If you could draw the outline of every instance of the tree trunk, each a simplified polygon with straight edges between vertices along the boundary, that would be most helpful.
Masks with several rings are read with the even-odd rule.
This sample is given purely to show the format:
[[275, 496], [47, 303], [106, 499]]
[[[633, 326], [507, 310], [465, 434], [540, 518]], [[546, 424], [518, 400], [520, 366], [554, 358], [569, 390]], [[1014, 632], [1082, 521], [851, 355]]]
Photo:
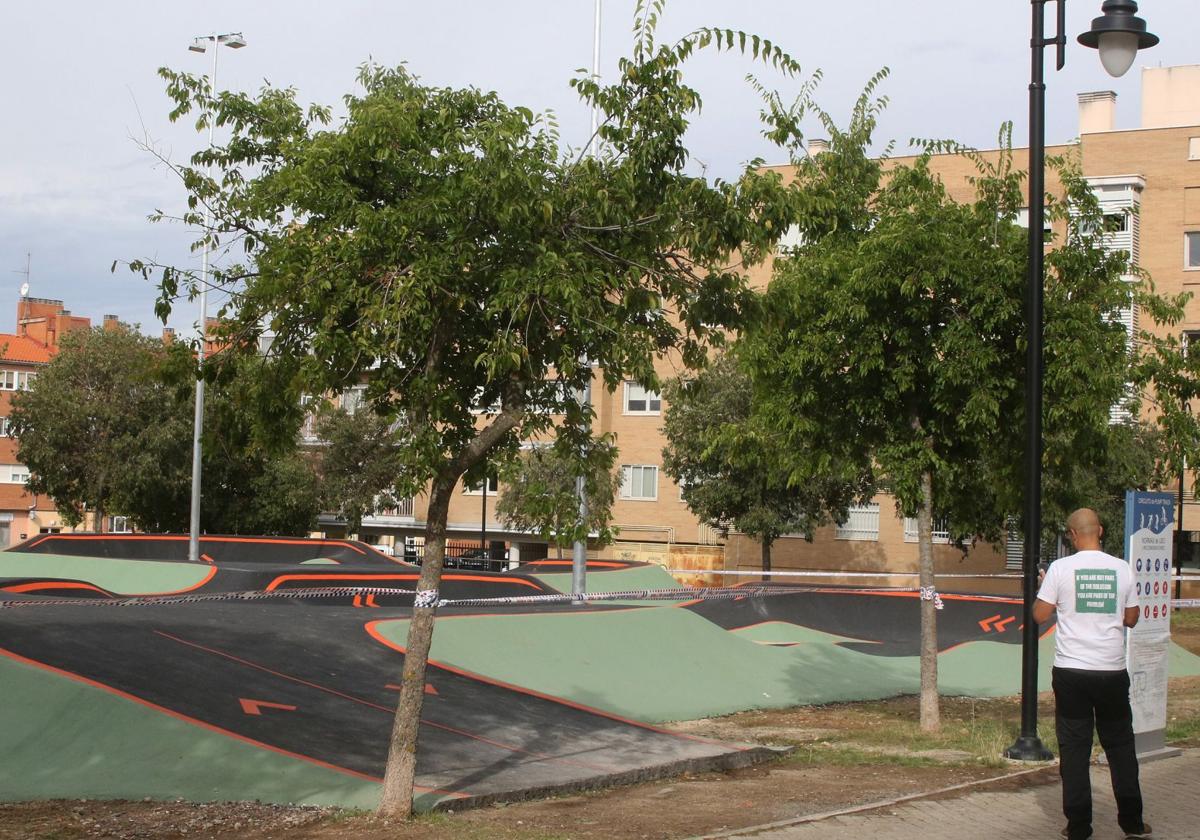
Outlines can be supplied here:
[[[935, 600], [922, 597], [920, 601], [920, 726], [923, 731], [932, 732], [940, 729], [940, 711], [938, 689], [938, 654]], [[921, 503], [918, 513], [919, 576], [920, 586], [924, 592], [936, 592], [935, 581], [932, 534], [932, 473], [926, 469], [921, 475]]]
[[[402, 819], [410, 816], [412, 811], [420, 717], [424, 697], [425, 675], [434, 626], [435, 606], [414, 607], [406, 643], [400, 695], [394, 720], [378, 815]], [[425, 536], [425, 554], [417, 587], [417, 593], [436, 593], [441, 579], [445, 552], [448, 508], [455, 480], [438, 477], [432, 486]]]
[[764, 535], [761, 540], [761, 556], [763, 573], [762, 578], [764, 582], [768, 582], [772, 579], [770, 573], [772, 569], [771, 553], [773, 538]]

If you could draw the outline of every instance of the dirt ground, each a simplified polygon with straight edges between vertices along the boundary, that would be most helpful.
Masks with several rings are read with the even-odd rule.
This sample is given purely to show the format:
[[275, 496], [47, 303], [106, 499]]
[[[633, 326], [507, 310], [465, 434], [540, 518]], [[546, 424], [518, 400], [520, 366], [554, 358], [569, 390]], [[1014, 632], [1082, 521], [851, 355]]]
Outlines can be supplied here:
[[76, 801], [53, 801], [0, 806], [0, 837], [4, 840], [73, 840], [77, 838], [211, 838], [255, 840], [322, 840], [353, 837], [357, 840], [444, 840], [451, 838], [517, 840], [641, 838], [679, 838], [866, 803], [996, 775], [1000, 770], [985, 767], [791, 766], [784, 761], [772, 766], [693, 776], [617, 790], [447, 814], [425, 816], [408, 823], [384, 823], [368, 815], [313, 808], [288, 808], [251, 804], [212, 804]]
[[[677, 726], [689, 732], [734, 740], [792, 746], [794, 752], [771, 763], [735, 771], [693, 775], [617, 789], [447, 814], [427, 815], [406, 823], [385, 823], [368, 814], [317, 808], [281, 807], [247, 803], [56, 801], [0, 805], [0, 840], [76, 840], [83, 838], [170, 840], [217, 838], [224, 840], [328, 840], [351, 837], [361, 840], [595, 840], [602, 838], [682, 838], [856, 806], [981, 780], [998, 779], [1028, 768], [1005, 763], [998, 755], [1012, 738], [1019, 715], [1016, 699], [945, 698], [942, 705], [942, 732], [936, 736], [923, 735], [917, 726], [915, 697], [881, 701], [745, 713]], [[1174, 743], [1200, 747], [1200, 679], [1172, 679], [1168, 717]], [[1200, 653], [1200, 615], [1190, 615], [1173, 628], [1174, 640]], [[987, 783], [990, 788], [1040, 784], [1057, 777], [1053, 765], [1022, 776]], [[1052, 722], [1052, 699], [1047, 693], [1038, 698], [1042, 725]], [[1053, 747], [1051, 725], [1041, 735]]]

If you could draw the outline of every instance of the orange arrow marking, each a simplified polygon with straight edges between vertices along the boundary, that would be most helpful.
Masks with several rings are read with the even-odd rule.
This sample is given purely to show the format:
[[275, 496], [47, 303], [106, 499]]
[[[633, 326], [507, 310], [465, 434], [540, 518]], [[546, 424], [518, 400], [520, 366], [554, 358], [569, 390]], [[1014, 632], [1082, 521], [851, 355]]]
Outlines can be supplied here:
[[359, 608], [363, 606], [360, 594], [354, 595], [352, 603], [354, 608]]
[[1016, 621], [1016, 616], [1011, 616], [1001, 621], [997, 622], [994, 626], [997, 632], [1004, 633], [1007, 625]]
[[262, 708], [271, 708], [286, 711], [294, 711], [298, 708], [293, 705], [282, 704], [267, 701], [255, 700], [244, 698], [239, 698], [239, 702], [244, 713], [248, 715], [260, 716]]
[[1002, 617], [998, 614], [982, 620], [978, 622], [979, 626], [983, 629], [984, 632], [992, 632], [992, 623], [999, 620]]
[[[439, 695], [439, 693], [431, 683], [425, 683], [424, 693], [428, 695]], [[385, 684], [386, 689], [398, 691], [401, 690], [401, 686], [393, 684]]]
[[370, 607], [377, 608], [380, 606], [375, 601], [375, 593], [370, 593], [366, 595], [365, 602], [365, 606]]

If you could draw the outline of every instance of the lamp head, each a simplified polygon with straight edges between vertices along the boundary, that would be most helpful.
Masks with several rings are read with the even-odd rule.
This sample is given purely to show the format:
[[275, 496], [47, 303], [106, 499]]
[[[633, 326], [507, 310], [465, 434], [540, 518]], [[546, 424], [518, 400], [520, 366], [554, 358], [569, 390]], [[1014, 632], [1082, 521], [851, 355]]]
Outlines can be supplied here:
[[1102, 64], [1109, 74], [1115, 77], [1123, 75], [1131, 66], [1138, 50], [1155, 46], [1160, 41], [1157, 36], [1148, 32], [1145, 21], [1136, 15], [1138, 8], [1136, 0], [1104, 0], [1102, 7], [1102, 16], [1093, 19], [1091, 29], [1078, 36], [1078, 42], [1085, 46], [1099, 51]]
[[242, 33], [230, 33], [217, 38], [221, 43], [230, 48], [239, 49], [247, 45]]
[[207, 49], [207, 45], [210, 38], [208, 37], [197, 37], [193, 39], [193, 43], [188, 47], [189, 51], [200, 53], [205, 53]]

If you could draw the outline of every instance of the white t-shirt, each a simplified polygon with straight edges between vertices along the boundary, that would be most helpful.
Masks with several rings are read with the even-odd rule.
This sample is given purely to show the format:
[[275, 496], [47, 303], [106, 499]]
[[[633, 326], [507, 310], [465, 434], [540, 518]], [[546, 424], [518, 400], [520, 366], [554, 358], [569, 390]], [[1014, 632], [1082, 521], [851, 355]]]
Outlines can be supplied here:
[[1087, 550], [1056, 560], [1050, 566], [1036, 598], [1056, 606], [1057, 617], [1055, 666], [1072, 669], [1114, 671], [1126, 669], [1124, 614], [1126, 608], [1139, 606], [1128, 562], [1096, 550]]

